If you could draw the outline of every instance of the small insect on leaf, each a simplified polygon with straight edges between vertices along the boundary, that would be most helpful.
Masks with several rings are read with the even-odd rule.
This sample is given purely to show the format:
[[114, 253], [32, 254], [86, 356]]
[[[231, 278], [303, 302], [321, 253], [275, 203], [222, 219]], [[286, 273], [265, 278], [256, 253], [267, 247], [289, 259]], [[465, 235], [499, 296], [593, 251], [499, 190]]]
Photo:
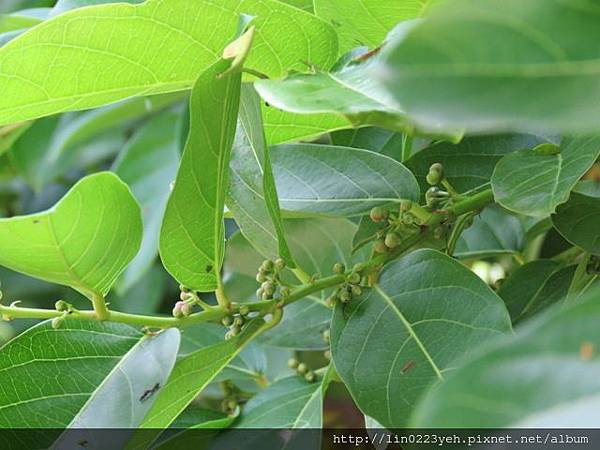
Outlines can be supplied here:
[[142, 402], [146, 401], [160, 389], [160, 383], [157, 383], [150, 389], [145, 390], [143, 394], [140, 396], [139, 401]]
[[401, 370], [401, 374], [405, 374], [406, 373], [414, 367], [414, 360], [408, 360], [404, 365]]
[[581, 344], [580, 349], [580, 358], [585, 361], [589, 361], [593, 357], [594, 351], [595, 350], [594, 346], [591, 342], [587, 341]]

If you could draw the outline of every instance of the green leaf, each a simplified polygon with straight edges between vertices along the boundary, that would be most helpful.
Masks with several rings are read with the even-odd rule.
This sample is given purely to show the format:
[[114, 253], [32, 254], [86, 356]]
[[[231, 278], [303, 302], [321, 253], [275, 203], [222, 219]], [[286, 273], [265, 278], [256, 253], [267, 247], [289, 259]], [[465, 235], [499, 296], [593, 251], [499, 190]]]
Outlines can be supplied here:
[[105, 322], [83, 322], [67, 319], [59, 330], [54, 330], [49, 321], [36, 325], [11, 341], [0, 350], [0, 369], [3, 373], [4, 382], [0, 399], [0, 424], [5, 427], [41, 428], [90, 427], [136, 427], [157, 396], [147, 394], [143, 401], [139, 399], [157, 383], [163, 386], [173, 366], [179, 342], [179, 332], [175, 329], [164, 332], [156, 337], [148, 338], [130, 326]]
[[262, 123], [260, 100], [251, 84], [242, 86], [239, 123], [230, 163], [230, 178], [226, 201], [228, 207], [245, 236], [258, 247], [266, 249], [270, 258], [281, 256], [291, 268], [296, 266], [286, 242], [277, 193]]
[[564, 139], [561, 145], [559, 153], [555, 154], [538, 153], [534, 149], [515, 152], [503, 157], [497, 165], [492, 176], [492, 186], [496, 201], [509, 210], [532, 216], [543, 216], [555, 212], [556, 207], [568, 200], [570, 192], [579, 180], [592, 165], [600, 154], [600, 137], [578, 137]]
[[71, 110], [91, 108], [133, 96], [171, 92], [190, 88], [197, 76], [218, 60], [225, 45], [237, 32], [240, 12], [254, 16], [257, 32], [254, 50], [248, 59], [247, 66], [273, 77], [281, 76], [289, 70], [306, 68], [302, 62], [309, 59], [313, 64], [328, 68], [337, 56], [337, 38], [331, 26], [307, 13], [274, 0], [223, 0], [217, 4], [209, 0], [196, 0], [193, 5], [187, 0], [152, 0], [138, 5], [116, 4], [99, 5], [73, 10], [45, 22], [18, 37], [0, 49], [0, 125]]
[[228, 173], [231, 150], [234, 138], [240, 98], [241, 74], [238, 70], [218, 76], [230, 67], [230, 61], [223, 60], [211, 67], [199, 77], [194, 87], [190, 101], [190, 131], [171, 196], [168, 201], [160, 233], [160, 254], [165, 267], [177, 281], [194, 290], [211, 291], [217, 288], [222, 261], [224, 233], [223, 214], [225, 194], [228, 184]]
[[83, 7], [111, 3], [126, 3], [133, 4], [142, 3], [144, 0], [79, 0], [58, 0], [55, 5], [52, 9], [52, 16], [59, 15], [71, 10]]
[[2, 33], [29, 28], [38, 24], [45, 20], [50, 10], [47, 8], [36, 8], [32, 9], [21, 10], [8, 14], [0, 15], [0, 33]]
[[23, 122], [15, 124], [0, 127], [0, 155], [4, 154], [4, 153], [10, 149], [13, 145], [29, 128], [32, 124], [32, 122]]
[[523, 250], [525, 243], [523, 226], [518, 218], [499, 207], [494, 204], [484, 209], [473, 221], [473, 225], [462, 233], [457, 243], [454, 256], [461, 258], [483, 258], [497, 255], [518, 253]]
[[599, 427], [598, 416], [594, 413], [599, 407], [600, 379], [597, 375], [600, 368], [597, 350], [600, 346], [600, 336], [597, 325], [600, 318], [600, 300], [597, 293], [584, 302], [569, 308], [556, 308], [550, 313], [520, 329], [516, 336], [504, 338], [484, 348], [473, 358], [449, 376], [445, 383], [430, 392], [419, 406], [411, 421], [411, 426], [420, 427], [481, 428], [496, 428], [500, 427], [533, 428]]
[[334, 114], [297, 114], [284, 111], [270, 106], [265, 105], [262, 109], [263, 113], [263, 119], [266, 137], [268, 144], [272, 145], [294, 141], [305, 140], [309, 140], [327, 132], [352, 127], [351, 123], [342, 117]]
[[597, 47], [587, 44], [600, 35], [596, 25], [597, 13], [595, 5], [578, 2], [549, 2], [545, 0], [461, 0], [436, 9], [421, 25], [411, 30], [391, 52], [379, 75], [399, 103], [421, 126], [438, 125], [444, 128], [463, 128], [470, 132], [522, 130], [580, 131], [596, 132], [600, 103], [596, 88], [600, 51]]
[[548, 306], [561, 301], [567, 296], [570, 283], [576, 270], [574, 265], [562, 267], [555, 261], [540, 259], [528, 263], [520, 267], [501, 284], [498, 294], [505, 302], [514, 323], [524, 320], [535, 315], [540, 311]]
[[396, 203], [402, 199], [419, 200], [419, 190], [416, 180], [410, 171], [400, 163], [386, 156], [372, 152], [353, 148], [311, 144], [288, 144], [271, 147], [271, 155], [280, 204], [283, 210], [305, 214], [317, 214], [341, 216], [354, 216], [368, 213], [374, 206]]
[[425, 179], [432, 164], [441, 163], [444, 168], [444, 174], [453, 187], [459, 192], [464, 192], [476, 188], [489, 182], [495, 166], [502, 157], [518, 150], [530, 149], [542, 143], [547, 141], [544, 137], [531, 134], [505, 134], [467, 137], [457, 144], [453, 144], [449, 142], [437, 142], [414, 154], [405, 164], [415, 175], [423, 192], [427, 190], [429, 186]]
[[362, 45], [373, 47], [379, 46], [384, 40], [388, 32], [394, 28], [398, 22], [419, 17], [425, 14], [431, 5], [440, 0], [406, 0], [395, 2], [383, 0], [314, 0], [316, 14], [333, 25], [340, 37], [340, 51], [343, 53], [357, 46]]
[[[367, 259], [369, 255], [365, 250], [350, 258], [352, 237], [357, 227], [349, 221], [338, 219], [295, 219], [285, 221], [288, 241], [300, 267], [308, 273], [321, 277], [330, 275], [335, 262], [340, 262], [350, 269], [353, 264]], [[331, 317], [331, 310], [324, 305], [324, 301], [331, 291], [327, 290], [306, 299], [287, 306], [281, 323], [276, 329], [268, 331], [259, 339], [266, 344], [279, 347], [311, 350], [327, 349], [327, 345], [322, 338], [321, 332], [328, 328]], [[225, 290], [229, 297], [246, 301], [255, 301], [255, 292], [259, 286], [254, 278], [264, 257], [239, 233], [228, 239], [224, 269]], [[290, 283], [297, 283], [297, 278], [287, 269], [284, 273], [284, 279]]]
[[557, 213], [552, 216], [552, 224], [561, 235], [569, 242], [593, 254], [600, 255], [600, 238], [598, 230], [600, 222], [600, 195], [593, 196], [581, 194], [577, 192], [572, 192], [568, 201], [557, 208]]
[[117, 286], [121, 292], [125, 292], [141, 278], [150, 267], [158, 254], [158, 243], [162, 219], [170, 193], [170, 184], [175, 179], [179, 162], [178, 121], [178, 114], [171, 112], [166, 112], [153, 118], [137, 131], [114, 163], [113, 170], [124, 182], [128, 184], [141, 206], [143, 215], [144, 227], [144, 233], [140, 250], [123, 274]]
[[0, 264], [19, 272], [48, 281], [72, 287], [89, 298], [106, 294], [118, 276], [136, 254], [141, 243], [142, 225], [140, 208], [127, 186], [114, 173], [102, 172], [82, 179], [50, 210], [36, 214], [5, 219], [0, 219]]
[[284, 428], [288, 429], [307, 428], [321, 428], [323, 421], [323, 398], [330, 381], [329, 377], [326, 373], [318, 382], [308, 383], [301, 377], [296, 375], [280, 379], [251, 399], [244, 408], [240, 421], [236, 424], [236, 428]]
[[336, 72], [319, 72], [311, 74], [294, 74], [283, 80], [257, 80], [254, 85], [261, 96], [268, 104], [285, 111], [298, 114], [337, 114], [346, 119], [355, 126], [374, 125], [401, 131], [410, 127], [403, 113], [389, 96], [371, 76], [371, 70], [374, 63], [370, 61], [365, 63], [350, 65]]
[[[170, 425], [187, 406], [240, 352], [262, 329], [264, 322], [260, 319], [255, 319], [246, 325], [242, 333], [228, 341], [223, 341], [217, 344], [203, 348], [185, 357], [177, 362], [168, 381], [159, 393], [158, 399], [141, 424], [141, 428], [164, 428]], [[140, 437], [150, 437], [150, 433], [145, 433]]]
[[387, 427], [401, 427], [407, 424], [412, 409], [428, 387], [445, 379], [446, 373], [457, 368], [457, 359], [471, 352], [480, 343], [511, 331], [510, 319], [502, 301], [489, 287], [467, 268], [447, 256], [433, 250], [425, 249], [416, 251], [390, 264], [383, 269], [377, 284], [347, 306], [340, 305], [336, 308], [332, 325], [332, 353], [336, 368], [362, 412], [372, 417]]

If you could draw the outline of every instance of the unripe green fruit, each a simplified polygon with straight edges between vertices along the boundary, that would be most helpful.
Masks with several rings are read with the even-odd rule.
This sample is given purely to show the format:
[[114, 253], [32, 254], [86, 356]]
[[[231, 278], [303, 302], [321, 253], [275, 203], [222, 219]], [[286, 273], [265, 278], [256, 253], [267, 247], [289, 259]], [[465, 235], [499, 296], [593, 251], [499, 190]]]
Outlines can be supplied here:
[[256, 280], [258, 283], [262, 283], [266, 281], [267, 280], [266, 276], [262, 273], [260, 271], [256, 276]]
[[426, 177], [426, 179], [427, 183], [431, 185], [435, 185], [439, 184], [442, 178], [440, 174], [436, 172], [429, 172]]
[[410, 200], [402, 200], [400, 203], [400, 207], [399, 209], [401, 213], [404, 213], [409, 211], [412, 207], [412, 201]]
[[385, 241], [380, 239], [375, 242], [374, 247], [375, 252], [380, 253], [384, 253], [386, 252], [388, 248], [385, 243]]
[[347, 279], [349, 283], [353, 284], [357, 284], [360, 283], [361, 279], [361, 277], [359, 273], [353, 272]]
[[361, 287], [357, 285], [353, 285], [351, 289], [352, 295], [355, 296], [360, 296], [362, 293], [362, 289]]
[[53, 329], [57, 329], [61, 327], [64, 319], [62, 318], [64, 317], [56, 317], [52, 319], [51, 324], [51, 325]]
[[192, 305], [188, 303], [183, 303], [183, 304], [181, 307], [181, 311], [184, 317], [185, 317], [189, 316], [192, 312]]
[[297, 367], [296, 369], [298, 373], [303, 375], [307, 373], [308, 372], [308, 368], [306, 364], [304, 363], [300, 363]]
[[344, 303], [348, 303], [351, 299], [351, 295], [349, 291], [343, 290], [340, 294], [340, 300]]
[[228, 327], [232, 325], [233, 323], [233, 318], [230, 316], [226, 316], [222, 318], [221, 322], [224, 326]]
[[377, 223], [382, 221], [386, 219], [388, 215], [387, 211], [380, 207], [374, 207], [370, 212], [370, 217], [373, 222]]
[[305, 380], [310, 383], [314, 382], [316, 378], [316, 376], [314, 372], [312, 371], [310, 371], [305, 374]]
[[58, 300], [55, 304], [55, 309], [60, 312], [64, 312], [69, 310], [69, 304], [63, 300]]
[[250, 312], [250, 308], [246, 305], [242, 305], [239, 309], [239, 312], [241, 316], [247, 316]]
[[398, 246], [400, 242], [400, 240], [397, 234], [392, 232], [391, 232], [386, 235], [384, 243], [388, 248], [392, 249]]
[[287, 364], [290, 369], [294, 369], [298, 368], [299, 364], [300, 364], [298, 360], [294, 358], [290, 358], [287, 363]]
[[264, 260], [262, 264], [261, 265], [261, 269], [266, 272], [270, 272], [272, 270], [274, 266], [273, 261], [269, 260]]
[[281, 258], [279, 258], [275, 260], [275, 268], [279, 271], [283, 270], [286, 266], [286, 265], [285, 261]]
[[345, 265], [341, 263], [337, 262], [333, 267], [333, 269], [334, 273], [339, 274], [341, 274], [345, 272]]

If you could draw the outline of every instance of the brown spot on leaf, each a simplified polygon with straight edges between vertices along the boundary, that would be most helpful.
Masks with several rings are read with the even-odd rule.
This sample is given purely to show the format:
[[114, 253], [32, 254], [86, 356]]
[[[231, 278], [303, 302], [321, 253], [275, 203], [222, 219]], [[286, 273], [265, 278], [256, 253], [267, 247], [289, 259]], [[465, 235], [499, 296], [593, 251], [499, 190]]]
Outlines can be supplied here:
[[590, 360], [593, 356], [594, 352], [594, 346], [591, 342], [587, 341], [581, 344], [580, 349], [580, 358], [585, 361], [586, 361]]
[[404, 365], [401, 370], [401, 374], [404, 374], [410, 370], [414, 367], [414, 360], [408, 360]]

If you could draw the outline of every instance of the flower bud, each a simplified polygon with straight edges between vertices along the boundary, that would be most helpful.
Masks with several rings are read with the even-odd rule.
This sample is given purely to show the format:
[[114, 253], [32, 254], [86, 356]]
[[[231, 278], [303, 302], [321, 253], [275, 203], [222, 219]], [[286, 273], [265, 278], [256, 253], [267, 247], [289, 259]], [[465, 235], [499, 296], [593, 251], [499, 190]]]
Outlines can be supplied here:
[[261, 286], [261, 287], [266, 295], [271, 296], [274, 294], [275, 290], [275, 286], [272, 282], [268, 281], [265, 281]]
[[264, 290], [262, 287], [258, 289], [257, 288], [256, 295], [257, 299], [261, 300], [263, 298]]
[[233, 317], [231, 316], [224, 316], [221, 321], [222, 324], [227, 327], [231, 326], [233, 323]]
[[172, 315], [176, 318], [182, 318], [184, 315], [182, 308], [186, 303], [182, 301], [178, 301], [175, 305], [172, 311]]
[[404, 213], [409, 211], [412, 207], [412, 201], [410, 200], [402, 200], [400, 203], [400, 207], [399, 209], [401, 213]]
[[268, 272], [272, 271], [274, 266], [273, 261], [269, 260], [264, 260], [260, 267], [264, 272]]
[[352, 295], [355, 296], [360, 296], [362, 293], [362, 289], [361, 287], [357, 285], [353, 285], [351, 289]]
[[189, 316], [192, 312], [192, 305], [184, 302], [181, 308], [182, 315], [185, 317]]
[[352, 284], [356, 284], [360, 283], [361, 279], [361, 278], [360, 274], [354, 272], [348, 276], [347, 281]]
[[316, 376], [314, 372], [312, 371], [310, 371], [305, 374], [305, 380], [310, 383], [314, 382], [316, 378]]
[[330, 331], [331, 330], [327, 329], [322, 332], [322, 334], [323, 340], [327, 343], [331, 342], [330, 341]]
[[387, 211], [380, 207], [375, 207], [371, 209], [370, 213], [370, 217], [372, 221], [376, 223], [381, 222], [386, 219], [387, 219], [388, 215]]
[[299, 364], [296, 369], [299, 374], [303, 375], [307, 373], [308, 372], [308, 368], [306, 364], [304, 363], [299, 363]]
[[340, 294], [339, 296], [340, 300], [344, 303], [348, 303], [351, 299], [351, 294], [347, 290], [343, 290]]
[[289, 288], [284, 286], [285, 287], [281, 287], [280, 292], [282, 297], [288, 297], [290, 294], [291, 293]]
[[262, 283], [266, 281], [267, 279], [264, 273], [260, 272], [256, 274], [256, 280], [258, 283]]
[[237, 316], [234, 318], [233, 325], [235, 327], [241, 327], [245, 322], [244, 318], [241, 316]]
[[332, 359], [332, 355], [330, 350], [326, 350], [323, 355], [324, 355], [324, 356], [327, 360], [331, 360]]
[[241, 305], [239, 309], [239, 312], [241, 316], [247, 316], [250, 312], [250, 308], [246, 305]]
[[52, 319], [51, 324], [51, 325], [53, 329], [57, 329], [61, 327], [64, 320], [63, 317], [56, 317]]
[[188, 292], [182, 291], [180, 293], [180, 299], [183, 301], [185, 301], [190, 299], [194, 296]]

